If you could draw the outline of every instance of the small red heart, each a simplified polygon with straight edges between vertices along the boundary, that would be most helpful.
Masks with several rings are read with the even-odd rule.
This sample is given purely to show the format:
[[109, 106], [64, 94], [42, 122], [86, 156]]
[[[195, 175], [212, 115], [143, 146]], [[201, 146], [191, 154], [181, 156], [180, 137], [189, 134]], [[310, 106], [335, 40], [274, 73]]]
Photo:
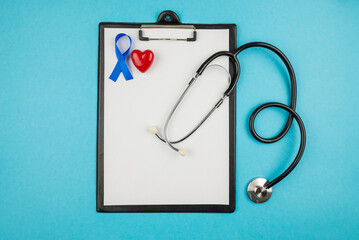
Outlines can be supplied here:
[[146, 50], [143, 52], [142, 52], [139, 50], [133, 50], [131, 54], [131, 58], [133, 63], [136, 67], [137, 69], [143, 73], [147, 71], [150, 67], [152, 64], [154, 59], [154, 55], [152, 51], [150, 50]]

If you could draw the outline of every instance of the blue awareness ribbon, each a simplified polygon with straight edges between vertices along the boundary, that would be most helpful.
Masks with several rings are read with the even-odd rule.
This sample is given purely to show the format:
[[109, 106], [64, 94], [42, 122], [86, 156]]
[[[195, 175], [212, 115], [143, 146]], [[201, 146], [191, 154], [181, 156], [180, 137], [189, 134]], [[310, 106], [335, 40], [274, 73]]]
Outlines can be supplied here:
[[[127, 35], [123, 33], [121, 33], [117, 35], [115, 39], [115, 50], [118, 61], [111, 74], [109, 78], [115, 82], [116, 82], [121, 72], [122, 72], [126, 80], [127, 81], [133, 79], [132, 75], [125, 61], [125, 60], [129, 53], [130, 49], [132, 45], [132, 39]], [[117, 44], [120, 38], [122, 38], [123, 37], [128, 37], [130, 44], [129, 48], [122, 54]]]

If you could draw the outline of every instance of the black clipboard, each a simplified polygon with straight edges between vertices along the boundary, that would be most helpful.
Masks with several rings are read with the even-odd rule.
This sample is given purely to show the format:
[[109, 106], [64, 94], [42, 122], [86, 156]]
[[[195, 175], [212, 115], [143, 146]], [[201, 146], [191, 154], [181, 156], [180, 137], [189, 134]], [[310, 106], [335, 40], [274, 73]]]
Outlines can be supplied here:
[[[159, 16], [156, 23], [125, 23], [103, 22], [99, 24], [98, 81], [98, 98], [97, 121], [97, 189], [96, 193], [97, 205], [97, 212], [216, 212], [227, 213], [234, 212], [235, 208], [235, 192], [236, 186], [235, 182], [236, 162], [236, 92], [234, 91], [229, 97], [229, 175], [229, 205], [221, 205], [220, 204], [212, 205], [203, 204], [197, 205], [104, 205], [104, 43], [104, 28], [140, 28], [139, 34], [139, 38], [144, 41], [150, 41], [151, 39], [143, 34], [141, 26], [146, 25], [165, 27], [183, 27], [194, 26], [192, 37], [185, 39], [178, 39], [176, 40], [195, 41], [197, 36], [196, 29], [229, 29], [229, 51], [236, 49], [236, 24], [182, 24], [176, 13], [172, 11], [163, 11]], [[232, 76], [234, 70], [230, 63], [229, 70]], [[159, 39], [162, 40], [170, 40], [168, 39]]]

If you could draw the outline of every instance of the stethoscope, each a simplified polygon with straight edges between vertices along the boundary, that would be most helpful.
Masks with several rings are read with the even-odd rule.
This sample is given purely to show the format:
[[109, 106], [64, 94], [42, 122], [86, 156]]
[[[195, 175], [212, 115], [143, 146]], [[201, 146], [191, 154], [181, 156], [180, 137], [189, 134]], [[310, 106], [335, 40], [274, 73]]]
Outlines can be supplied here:
[[[270, 102], [261, 105], [254, 110], [249, 121], [249, 129], [254, 138], [263, 143], [273, 143], [283, 138], [289, 130], [292, 124], [294, 118], [298, 123], [301, 134], [301, 140], [299, 149], [297, 154], [291, 165], [280, 175], [272, 181], [269, 181], [264, 178], [255, 178], [248, 184], [247, 193], [250, 199], [256, 203], [262, 203], [267, 201], [272, 195], [272, 187], [282, 180], [296, 167], [302, 156], [305, 148], [306, 140], [306, 134], [304, 125], [299, 115], [295, 112], [297, 91], [296, 88], [296, 79], [294, 71], [290, 62], [284, 54], [277, 48], [267, 43], [261, 42], [252, 42], [243, 45], [232, 51], [221, 51], [216, 53], [211, 56], [200, 66], [195, 75], [189, 82], [187, 86], [173, 107], [164, 124], [161, 136], [159, 133], [157, 127], [150, 127], [150, 131], [156, 135], [160, 140], [168, 145], [172, 149], [177, 152], [182, 156], [186, 156], [186, 150], [173, 146], [185, 140], [198, 130], [201, 125], [209, 118], [216, 109], [220, 107], [224, 100], [234, 91], [240, 75], [240, 66], [237, 55], [244, 50], [253, 47], [262, 47], [270, 50], [279, 56], [284, 63], [289, 73], [291, 84], [291, 102], [290, 106], [285, 105], [277, 102]], [[173, 141], [169, 141], [168, 136], [168, 127], [174, 113], [190, 89], [194, 84], [198, 78], [208, 67], [219, 67], [226, 71], [228, 76], [228, 87], [219, 100], [196, 126], [188, 133], [183, 137], [178, 140]], [[284, 127], [280, 133], [272, 138], [264, 138], [258, 135], [254, 127], [254, 121], [259, 112], [270, 107], [275, 107], [283, 109], [289, 113], [287, 121]], [[221, 56], [227, 56], [234, 67], [234, 71], [232, 75], [223, 67], [219, 65], [210, 63]]]

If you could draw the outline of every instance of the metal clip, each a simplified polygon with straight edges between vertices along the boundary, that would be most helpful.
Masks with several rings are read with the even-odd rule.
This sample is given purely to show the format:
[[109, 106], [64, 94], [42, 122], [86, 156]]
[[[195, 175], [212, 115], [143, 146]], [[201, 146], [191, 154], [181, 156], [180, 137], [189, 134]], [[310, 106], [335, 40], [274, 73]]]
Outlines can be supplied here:
[[[149, 24], [145, 24], [147, 25], [142, 25], [140, 26], [139, 35], [139, 40], [143, 41], [158, 40], [163, 40], [182, 41], [196, 41], [197, 37], [197, 34], [196, 29], [194, 25], [165, 25]], [[162, 29], [160, 28], [167, 29], [193, 29], [193, 34], [191, 38], [155, 38], [147, 37], [143, 36], [143, 29]]]

